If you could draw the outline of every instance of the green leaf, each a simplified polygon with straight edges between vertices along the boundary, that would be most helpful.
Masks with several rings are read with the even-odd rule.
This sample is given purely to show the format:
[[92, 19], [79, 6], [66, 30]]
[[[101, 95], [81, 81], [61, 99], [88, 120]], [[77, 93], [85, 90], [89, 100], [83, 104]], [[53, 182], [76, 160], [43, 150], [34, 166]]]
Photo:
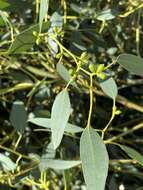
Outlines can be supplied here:
[[43, 21], [47, 13], [49, 5], [49, 0], [41, 0], [40, 5], [40, 7], [39, 20], [40, 31], [41, 33]]
[[[70, 81], [71, 77], [68, 71], [63, 64], [59, 63], [58, 63], [56, 68], [57, 70], [57, 71], [62, 78], [68, 83]], [[72, 83], [71, 81], [71, 85], [72, 85], [76, 88], [78, 88], [77, 84], [73, 81]]]
[[9, 7], [11, 5], [6, 1], [0, 0], [0, 9], [2, 10]]
[[114, 79], [113, 78], [109, 78], [104, 81], [100, 83], [100, 86], [106, 95], [108, 95], [110, 98], [115, 99], [117, 95], [118, 91], [117, 86]]
[[69, 96], [67, 90], [64, 90], [60, 92], [56, 97], [52, 107], [51, 118], [51, 125], [52, 139], [53, 145], [55, 149], [60, 145], [64, 132], [66, 126], [68, 122], [69, 117], [71, 112], [71, 108]]
[[[39, 24], [35, 24], [37, 25], [32, 26], [29, 28], [23, 31], [23, 32], [18, 35], [17, 35], [8, 52], [10, 54], [14, 53], [13, 54], [22, 52], [27, 50], [31, 48], [32, 48], [36, 41], [37, 37], [33, 35], [34, 30], [35, 32], [39, 32]], [[43, 32], [48, 30], [50, 24], [48, 23], [50, 22], [47, 22], [43, 24], [42, 30]]]
[[94, 129], [90, 128], [86, 128], [82, 134], [80, 142], [80, 157], [81, 157], [83, 173], [87, 187], [90, 190], [104, 190], [105, 186], [106, 178], [107, 177], [109, 160], [107, 151], [105, 145], [98, 134]]
[[126, 152], [129, 156], [130, 157], [136, 161], [143, 166], [143, 156], [135, 150], [134, 149], [124, 145], [118, 145], [122, 150]]
[[133, 73], [134, 74], [143, 76], [143, 59], [141, 57], [130, 54], [122, 54], [117, 58], [117, 62], [123, 66], [126, 70]]
[[10, 115], [10, 119], [11, 123], [15, 129], [21, 133], [23, 133], [25, 128], [27, 125], [27, 113], [25, 109], [24, 105], [22, 101], [15, 101], [13, 104]]
[[[30, 122], [36, 125], [46, 128], [51, 129], [51, 119], [47, 118], [40, 118], [36, 117], [38, 118], [32, 118], [28, 120]], [[83, 131], [83, 128], [79, 127], [79, 126], [68, 123], [67, 123], [65, 128], [65, 132], [72, 133], [79, 133]]]
[[99, 20], [106, 21], [107, 20], [111, 20], [115, 18], [118, 14], [118, 11], [115, 9], [108, 9], [103, 11], [99, 13], [98, 13], [96, 18]]
[[16, 164], [7, 156], [1, 153], [0, 154], [0, 164], [2, 165], [3, 169], [7, 171], [14, 170], [16, 168]]
[[78, 165], [81, 164], [81, 161], [75, 161], [71, 160], [73, 161], [60, 160], [56, 159], [58, 160], [54, 159], [42, 159], [40, 163], [40, 168], [41, 170], [45, 170], [49, 168], [59, 170], [64, 170], [69, 169]]

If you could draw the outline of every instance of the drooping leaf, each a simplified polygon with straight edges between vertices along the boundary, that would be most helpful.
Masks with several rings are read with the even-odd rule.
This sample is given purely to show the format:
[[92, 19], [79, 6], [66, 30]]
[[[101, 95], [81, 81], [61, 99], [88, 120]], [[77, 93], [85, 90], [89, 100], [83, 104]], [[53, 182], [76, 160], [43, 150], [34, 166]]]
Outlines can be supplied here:
[[78, 165], [81, 164], [81, 161], [72, 161], [74, 160], [70, 161], [63, 160], [49, 159], [42, 159], [40, 164], [40, 168], [41, 170], [45, 170], [49, 168], [55, 169], [58, 170], [64, 170], [69, 169]]
[[[63, 64], [59, 63], [58, 63], [56, 67], [57, 71], [62, 78], [68, 83], [70, 81], [71, 77], [68, 71], [64, 66]], [[77, 84], [73, 81], [72, 83], [71, 81], [71, 85], [72, 85], [76, 88], [78, 88]]]
[[[13, 53], [13, 54], [22, 52], [27, 50], [31, 48], [32, 48], [36, 41], [37, 37], [33, 35], [33, 32], [39, 32], [39, 24], [35, 24], [37, 25], [32, 26], [29, 28], [25, 30], [18, 35], [17, 35], [8, 52], [9, 54]], [[42, 32], [47, 31], [50, 25], [49, 22], [47, 22], [43, 24], [42, 28]]]
[[109, 78], [104, 81], [100, 83], [100, 86], [106, 95], [108, 95], [110, 98], [115, 99], [117, 95], [118, 92], [116, 83], [115, 82], [113, 78]]
[[[36, 125], [46, 128], [51, 129], [51, 119], [47, 118], [40, 118], [36, 117], [38, 118], [32, 118], [28, 120], [30, 122]], [[65, 132], [72, 133], [79, 133], [83, 131], [83, 128], [79, 127], [79, 126], [68, 123], [67, 123], [65, 128]]]
[[130, 157], [136, 161], [143, 166], [143, 155], [142, 155], [138, 152], [132, 148], [124, 145], [119, 145], [120, 148], [127, 153], [129, 157]]
[[42, 29], [42, 27], [43, 21], [47, 13], [49, 5], [49, 0], [41, 0], [40, 5], [39, 19], [40, 33]]
[[67, 90], [64, 90], [60, 92], [56, 97], [52, 107], [51, 118], [51, 125], [52, 139], [53, 145], [55, 149], [60, 145], [65, 129], [66, 125], [67, 125], [71, 110], [71, 108], [69, 96]]
[[14, 170], [16, 168], [16, 164], [7, 156], [1, 153], [0, 154], [0, 164], [2, 165], [3, 169], [7, 171]]
[[117, 62], [122, 66], [128, 71], [133, 73], [134, 74], [143, 76], [143, 58], [141, 58], [141, 57], [130, 54], [122, 54], [117, 58]]
[[107, 177], [109, 160], [107, 151], [105, 145], [98, 134], [94, 129], [90, 128], [86, 128], [82, 134], [80, 142], [80, 157], [81, 157], [83, 173], [87, 187], [90, 190], [104, 190], [105, 186], [106, 178]]
[[15, 101], [13, 104], [10, 115], [10, 120], [12, 125], [15, 129], [21, 133], [23, 133], [25, 128], [27, 125], [27, 113], [25, 109], [24, 104], [22, 101]]

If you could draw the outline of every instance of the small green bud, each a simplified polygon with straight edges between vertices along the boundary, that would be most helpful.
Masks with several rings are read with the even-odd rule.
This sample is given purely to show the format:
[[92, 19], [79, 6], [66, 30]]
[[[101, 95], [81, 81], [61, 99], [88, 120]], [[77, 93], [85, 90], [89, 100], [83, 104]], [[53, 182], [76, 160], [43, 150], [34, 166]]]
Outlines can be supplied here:
[[33, 36], [37, 37], [38, 35], [39, 34], [35, 31], [33, 31]]
[[69, 73], [72, 77], [75, 73], [76, 72], [72, 69], [69, 69]]
[[56, 58], [59, 59], [60, 59], [61, 55], [61, 53], [57, 53], [59, 54], [56, 54]]
[[103, 71], [104, 69], [104, 64], [99, 64], [101, 65], [98, 65], [97, 69], [97, 73], [99, 73]]
[[37, 45], [39, 45], [41, 40], [40, 41], [40, 37], [37, 37], [36, 42]]
[[77, 77], [77, 75], [75, 73], [72, 77], [72, 81], [75, 81]]
[[84, 59], [87, 58], [87, 52], [83, 52], [80, 57], [80, 59]]
[[97, 74], [97, 75], [100, 79], [105, 80], [106, 78], [106, 74], [102, 72], [98, 73]]
[[89, 64], [89, 70], [93, 73], [97, 72], [96, 71], [96, 66], [93, 64]]
[[118, 115], [122, 113], [121, 110], [117, 110], [115, 113], [115, 115]]

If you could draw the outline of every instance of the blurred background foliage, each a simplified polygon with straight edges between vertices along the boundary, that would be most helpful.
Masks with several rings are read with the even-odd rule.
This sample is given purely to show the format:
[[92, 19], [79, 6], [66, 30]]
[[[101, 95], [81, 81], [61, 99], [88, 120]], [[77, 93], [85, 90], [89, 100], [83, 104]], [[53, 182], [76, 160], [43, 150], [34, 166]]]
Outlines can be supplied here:
[[[56, 66], [58, 62], [62, 63], [71, 75], [75, 72], [76, 65], [72, 57], [65, 50], [61, 58], [60, 46], [48, 36], [55, 34], [61, 45], [73, 54], [80, 57], [83, 52], [86, 52], [84, 68], [88, 70], [88, 65], [91, 63], [98, 65], [104, 63], [106, 67], [113, 62], [120, 53], [131, 53], [143, 56], [143, 47], [142, 43], [143, 37], [142, 29], [143, 25], [143, 0], [104, 0], [49, 0], [49, 5], [48, 12], [43, 24], [41, 35], [37, 41], [37, 37], [39, 30], [39, 8], [40, 2], [37, 0], [0, 0], [0, 102], [0, 149], [2, 154], [10, 157], [9, 163], [13, 169], [16, 160], [18, 162], [15, 174], [10, 172], [2, 165], [0, 172], [0, 189], [30, 189], [34, 190], [39, 189], [64, 189], [80, 190], [85, 190], [86, 188], [80, 166], [63, 172], [56, 170], [49, 170], [46, 174], [47, 188], [36, 184], [42, 184], [43, 176], [37, 167], [37, 161], [35, 155], [41, 156], [45, 154], [56, 158], [69, 159], [79, 159], [79, 139], [80, 135], [65, 136], [59, 149], [56, 154], [49, 148], [50, 136], [47, 131], [38, 131], [39, 128], [33, 124], [25, 123], [26, 118], [34, 117], [50, 117], [51, 107], [57, 93], [65, 86], [66, 82], [58, 71]], [[117, 107], [121, 112], [114, 120], [106, 135], [106, 138], [115, 137], [117, 142], [133, 147], [141, 153], [143, 153], [142, 142], [142, 128], [133, 130], [135, 126], [140, 125], [143, 121], [143, 78], [133, 75], [122, 68], [116, 63], [108, 70], [107, 75], [114, 77], [117, 83], [118, 87]], [[110, 157], [110, 168], [106, 186], [106, 190], [135, 190], [140, 187], [143, 186], [143, 177], [142, 168], [135, 162], [131, 160], [119, 149], [113, 145], [108, 145], [108, 150]], [[73, 110], [70, 118], [70, 122], [83, 127], [86, 126], [89, 108], [89, 102], [88, 79], [83, 73], [79, 73], [76, 79], [76, 88], [70, 85], [70, 97]], [[94, 104], [92, 116], [92, 126], [96, 129], [102, 130], [111, 117], [112, 110], [112, 101], [102, 91], [99, 87], [98, 80], [94, 82]], [[12, 122], [10, 118], [12, 107], [18, 101], [24, 106], [21, 121], [24, 125], [25, 131], [19, 143], [19, 135], [12, 126]], [[23, 114], [27, 115], [22, 122]], [[34, 27], [34, 34], [30, 27]], [[20, 118], [20, 114], [16, 115]]]

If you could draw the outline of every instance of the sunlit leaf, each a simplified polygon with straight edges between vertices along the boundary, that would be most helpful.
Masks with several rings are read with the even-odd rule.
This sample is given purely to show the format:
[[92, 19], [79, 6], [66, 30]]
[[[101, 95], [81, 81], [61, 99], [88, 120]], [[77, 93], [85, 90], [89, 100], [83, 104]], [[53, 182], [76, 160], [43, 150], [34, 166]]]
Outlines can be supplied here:
[[52, 139], [53, 145], [55, 149], [60, 145], [64, 132], [66, 126], [71, 112], [71, 108], [69, 96], [67, 90], [64, 90], [60, 92], [56, 97], [52, 107], [51, 118], [51, 125]]
[[115, 99], [117, 95], [118, 91], [117, 86], [113, 78], [109, 78], [100, 83], [100, 86], [106, 95], [108, 95], [110, 98]]
[[7, 171], [14, 170], [16, 168], [16, 164], [7, 156], [1, 153], [0, 154], [0, 164], [2, 165], [3, 169]]
[[[47, 118], [40, 118], [36, 117], [38, 118], [32, 118], [28, 120], [30, 122], [36, 125], [46, 128], [51, 129], [51, 119]], [[83, 128], [80, 127], [76, 125], [70, 124], [72, 123], [67, 123], [65, 128], [65, 132], [72, 133], [78, 133], [83, 131]]]
[[41, 0], [40, 5], [40, 7], [39, 20], [40, 31], [41, 33], [43, 21], [47, 13], [49, 5], [49, 0]]
[[143, 155], [142, 155], [138, 152], [132, 148], [129, 147], [124, 145], [119, 145], [119, 147], [123, 150], [133, 159], [143, 166]]
[[90, 190], [104, 190], [105, 186], [106, 178], [107, 177], [109, 160], [107, 151], [105, 145], [98, 134], [94, 129], [90, 128], [86, 128], [82, 134], [80, 142], [80, 157], [81, 157], [83, 173], [87, 187]]
[[97, 14], [97, 19], [100, 20], [106, 20], [104, 21], [108, 20], [111, 20], [115, 18], [118, 14], [118, 11], [114, 9], [108, 9], [106, 10], [105, 10]]
[[141, 57], [130, 54], [123, 54], [119, 55], [119, 56], [117, 60], [118, 63], [122, 66], [128, 71], [133, 73], [134, 74], [143, 76], [143, 58], [141, 58]]
[[46, 159], [42, 159], [40, 164], [40, 168], [41, 170], [45, 170], [49, 168], [55, 169], [58, 170], [64, 170], [69, 169], [78, 165], [81, 164], [81, 161], [72, 161], [74, 160], [70, 161], [62, 160]]
[[13, 104], [10, 115], [10, 120], [12, 125], [15, 129], [21, 133], [23, 133], [25, 128], [27, 125], [27, 113], [25, 109], [24, 105], [22, 101], [15, 101]]

